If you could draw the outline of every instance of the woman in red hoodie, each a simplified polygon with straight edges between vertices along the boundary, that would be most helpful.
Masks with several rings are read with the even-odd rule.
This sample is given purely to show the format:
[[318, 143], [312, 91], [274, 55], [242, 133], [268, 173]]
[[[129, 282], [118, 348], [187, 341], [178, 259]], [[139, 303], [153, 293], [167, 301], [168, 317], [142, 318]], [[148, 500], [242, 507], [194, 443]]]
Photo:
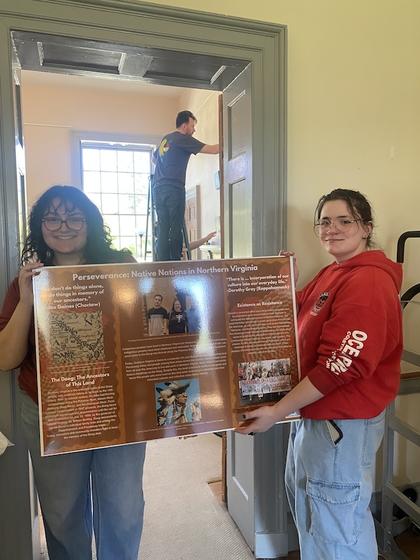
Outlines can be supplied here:
[[292, 424], [286, 468], [286, 490], [298, 532], [302, 560], [377, 560], [377, 549], [373, 520], [369, 507], [374, 481], [376, 453], [383, 436], [384, 410], [397, 394], [399, 383], [402, 346], [401, 310], [398, 296], [402, 277], [401, 267], [388, 259], [382, 251], [371, 249], [373, 222], [370, 204], [360, 192], [346, 189], [336, 189], [320, 198], [316, 208], [314, 229], [326, 251], [334, 257], [334, 262], [321, 270], [313, 280], [297, 295], [299, 340], [301, 356], [301, 382], [274, 406], [263, 407], [245, 414], [242, 434], [265, 431], [292, 412], [299, 409], [302, 419]]

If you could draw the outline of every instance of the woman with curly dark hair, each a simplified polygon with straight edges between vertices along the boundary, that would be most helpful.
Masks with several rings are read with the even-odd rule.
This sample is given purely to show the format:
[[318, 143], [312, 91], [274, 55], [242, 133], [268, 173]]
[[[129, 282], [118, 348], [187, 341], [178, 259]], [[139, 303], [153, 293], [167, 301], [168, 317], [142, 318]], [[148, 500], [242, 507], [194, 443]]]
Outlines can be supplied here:
[[32, 208], [29, 221], [29, 232], [22, 254], [22, 267], [18, 277], [13, 282], [6, 296], [0, 315], [0, 370], [11, 370], [19, 367], [19, 385], [22, 392], [22, 426], [31, 457], [45, 528], [49, 556], [51, 560], [92, 560], [92, 526], [95, 537], [98, 560], [113, 560], [117, 559], [137, 560], [143, 521], [144, 503], [142, 487], [142, 476], [146, 445], [142, 443], [41, 458], [40, 448], [33, 307], [32, 277], [41, 266], [72, 266], [85, 264], [136, 262], [128, 251], [117, 251], [111, 247], [111, 238], [98, 209], [81, 190], [71, 186], [53, 186], [42, 195]]
[[[101, 213], [93, 202], [77, 187], [56, 185], [48, 189], [37, 201], [32, 207], [29, 219], [29, 233], [22, 254], [22, 267], [30, 260], [35, 259], [47, 266], [54, 265], [54, 251], [46, 242], [43, 228], [45, 224], [47, 231], [62, 230], [62, 224], [59, 216], [60, 208], [68, 211], [70, 224], [68, 222], [66, 229], [82, 229], [86, 223], [86, 242], [83, 247], [83, 263], [92, 264], [133, 261], [130, 254], [127, 250], [119, 251], [111, 248], [111, 235], [103, 220]], [[74, 226], [69, 228], [69, 224]]]

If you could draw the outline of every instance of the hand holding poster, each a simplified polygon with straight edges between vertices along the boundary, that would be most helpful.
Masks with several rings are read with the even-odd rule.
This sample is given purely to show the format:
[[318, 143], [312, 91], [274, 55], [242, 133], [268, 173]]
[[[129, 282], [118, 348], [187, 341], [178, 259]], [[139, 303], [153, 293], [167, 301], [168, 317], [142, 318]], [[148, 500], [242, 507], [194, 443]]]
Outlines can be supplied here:
[[34, 281], [38, 378], [42, 455], [48, 455], [168, 437], [236, 428], [241, 411], [276, 401], [297, 384], [299, 377], [292, 259], [288, 257], [261, 257], [235, 260], [99, 265], [68, 267], [44, 267]]

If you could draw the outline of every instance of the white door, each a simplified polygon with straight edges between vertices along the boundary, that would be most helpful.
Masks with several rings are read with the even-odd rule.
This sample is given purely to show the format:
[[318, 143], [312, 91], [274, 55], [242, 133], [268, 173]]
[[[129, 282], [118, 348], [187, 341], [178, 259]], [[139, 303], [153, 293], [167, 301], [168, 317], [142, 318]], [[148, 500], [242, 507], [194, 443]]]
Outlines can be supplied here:
[[[278, 558], [297, 548], [295, 532], [288, 509], [283, 480], [288, 431], [288, 425], [278, 425], [266, 433], [253, 436], [246, 436], [233, 432], [228, 433], [227, 446], [227, 487], [228, 509], [247, 543], [257, 558]], [[253, 256], [253, 192], [251, 73], [250, 65], [223, 91], [224, 197], [224, 241], [225, 257], [232, 258]]]
[[[251, 82], [251, 69], [249, 65], [223, 92], [224, 168], [224, 227], [225, 257], [232, 258], [252, 256], [252, 123], [250, 86]], [[255, 532], [254, 521], [254, 447], [253, 438], [234, 433], [228, 433], [227, 469], [228, 509], [250, 548], [254, 549], [254, 536]]]
[[248, 257], [252, 255], [252, 141], [251, 84], [251, 64], [223, 91], [224, 171], [224, 227], [225, 257], [230, 258]]

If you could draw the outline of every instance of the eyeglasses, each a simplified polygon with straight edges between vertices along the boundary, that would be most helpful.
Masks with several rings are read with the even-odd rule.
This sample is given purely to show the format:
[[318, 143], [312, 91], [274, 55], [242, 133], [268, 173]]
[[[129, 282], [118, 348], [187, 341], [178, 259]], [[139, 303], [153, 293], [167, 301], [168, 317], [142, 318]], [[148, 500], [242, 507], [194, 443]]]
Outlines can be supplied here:
[[55, 232], [61, 229], [62, 225], [65, 224], [69, 230], [76, 231], [80, 231], [83, 227], [86, 222], [85, 218], [81, 217], [68, 217], [67, 219], [63, 220], [57, 217], [45, 217], [42, 221], [46, 229], [51, 232]]
[[333, 225], [338, 231], [345, 232], [351, 229], [352, 225], [361, 221], [360, 219], [338, 218], [325, 218], [314, 224], [314, 230], [317, 235], [319, 235], [329, 230]]

